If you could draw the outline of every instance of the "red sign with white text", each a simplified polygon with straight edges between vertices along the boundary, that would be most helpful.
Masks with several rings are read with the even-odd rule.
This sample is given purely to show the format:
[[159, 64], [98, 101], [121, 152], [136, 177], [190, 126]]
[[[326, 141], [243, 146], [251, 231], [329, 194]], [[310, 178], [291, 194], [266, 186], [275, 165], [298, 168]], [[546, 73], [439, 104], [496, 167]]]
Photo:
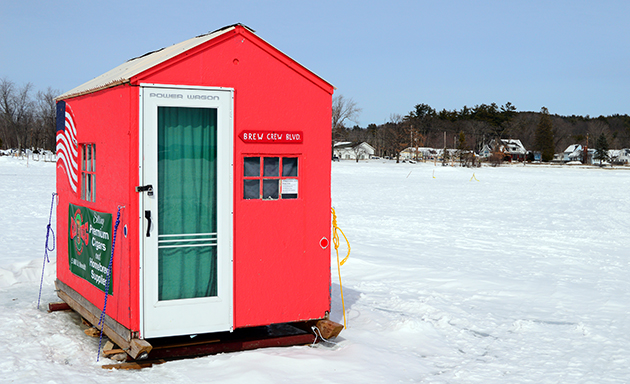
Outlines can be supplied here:
[[243, 131], [238, 135], [244, 143], [257, 143], [276, 144], [299, 143], [303, 142], [303, 131]]

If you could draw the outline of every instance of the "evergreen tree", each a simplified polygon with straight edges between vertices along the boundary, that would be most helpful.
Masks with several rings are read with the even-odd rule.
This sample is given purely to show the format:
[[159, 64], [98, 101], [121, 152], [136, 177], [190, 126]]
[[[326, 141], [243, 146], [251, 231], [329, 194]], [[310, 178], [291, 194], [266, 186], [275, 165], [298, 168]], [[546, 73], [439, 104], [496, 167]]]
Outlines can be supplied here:
[[555, 152], [554, 138], [553, 133], [553, 125], [548, 111], [546, 107], [542, 107], [541, 112], [540, 119], [535, 132], [535, 138], [534, 149], [541, 152], [543, 161], [547, 162], [552, 160]]
[[464, 131], [460, 131], [458, 138], [457, 147], [457, 149], [461, 151], [466, 149], [466, 139]]
[[596, 142], [595, 149], [595, 154], [594, 158], [601, 161], [599, 163], [610, 160], [609, 159], [608, 153], [609, 147], [605, 134], [603, 133], [602, 133], [598, 138]]

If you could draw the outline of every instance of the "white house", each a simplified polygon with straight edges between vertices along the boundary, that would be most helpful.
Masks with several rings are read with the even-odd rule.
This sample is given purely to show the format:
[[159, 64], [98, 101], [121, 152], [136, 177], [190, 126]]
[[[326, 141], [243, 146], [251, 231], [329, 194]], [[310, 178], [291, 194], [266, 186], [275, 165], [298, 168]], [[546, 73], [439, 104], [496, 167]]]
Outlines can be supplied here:
[[573, 144], [569, 146], [568, 146], [563, 153], [562, 160], [562, 161], [566, 162], [575, 161], [582, 161], [582, 157], [583, 147], [579, 144]]
[[630, 149], [626, 148], [625, 149], [615, 150], [610, 150], [608, 154], [613, 164], [618, 164], [625, 165], [630, 164]]
[[499, 141], [494, 139], [488, 144], [484, 145], [482, 150], [480, 153], [480, 157], [489, 157], [495, 152], [501, 152], [505, 154], [510, 155], [512, 160], [521, 161], [526, 161], [527, 151], [521, 141], [517, 139], [499, 139]]
[[502, 143], [506, 146], [508, 152], [513, 160], [522, 161], [526, 161], [527, 151], [521, 141], [517, 139], [501, 139]]
[[492, 154], [492, 149], [489, 144], [484, 144], [482, 149], [479, 154], [480, 154], [480, 157], [487, 158], [491, 156]]
[[374, 147], [369, 144], [365, 142], [339, 142], [334, 144], [333, 149], [333, 155], [337, 157], [342, 160], [365, 160], [369, 158], [374, 155], [375, 151]]
[[435, 149], [426, 147], [408, 147], [400, 152], [400, 160], [413, 159], [433, 159], [437, 155], [437, 151]]

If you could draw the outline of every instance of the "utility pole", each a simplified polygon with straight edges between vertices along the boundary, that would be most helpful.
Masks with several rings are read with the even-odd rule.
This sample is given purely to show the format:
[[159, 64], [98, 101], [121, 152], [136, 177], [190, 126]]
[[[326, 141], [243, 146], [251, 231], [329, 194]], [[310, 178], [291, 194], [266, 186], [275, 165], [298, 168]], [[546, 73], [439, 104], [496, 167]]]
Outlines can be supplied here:
[[416, 158], [416, 162], [418, 159], [418, 155], [419, 149], [418, 142], [418, 138], [417, 136], [415, 140], [416, 148], [415, 154]]
[[447, 159], [447, 152], [446, 135], [446, 131], [444, 131], [444, 141], [443, 158], [443, 163], [442, 161], [443, 166], [446, 165]]
[[589, 135], [587, 132], [586, 140], [586, 144], [584, 148], [583, 149], [583, 164], [588, 164], [588, 149], [589, 139]]
[[[409, 149], [410, 147], [410, 152], [413, 151], [413, 125], [410, 125], [410, 144]], [[413, 157], [411, 152], [410, 155], [410, 159], [414, 158]]]

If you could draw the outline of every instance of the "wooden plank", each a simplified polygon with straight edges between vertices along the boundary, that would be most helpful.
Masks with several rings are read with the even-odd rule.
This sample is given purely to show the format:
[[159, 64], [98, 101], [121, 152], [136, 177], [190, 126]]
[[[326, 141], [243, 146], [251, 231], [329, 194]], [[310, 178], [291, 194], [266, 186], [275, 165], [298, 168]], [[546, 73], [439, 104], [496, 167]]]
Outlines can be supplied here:
[[326, 340], [337, 337], [343, 329], [343, 325], [332, 321], [328, 319], [320, 319], [318, 320], [312, 320], [303, 322], [291, 323], [291, 325], [310, 333], [314, 332], [312, 328], [313, 326], [316, 327], [321, 335], [317, 335], [322, 337]]
[[[92, 324], [98, 324], [99, 317], [93, 314], [87, 309], [81, 305], [63, 291], [59, 289], [58, 293], [59, 297], [67, 303], [68, 303], [70, 307], [82, 316]], [[115, 332], [106, 323], [103, 328], [103, 332], [115, 343], [120, 346], [124, 349], [129, 348], [130, 342], [126, 340]]]
[[[59, 294], [63, 292], [65, 296], [71, 298], [73, 302], [82, 307], [88, 312], [92, 314], [92, 316], [82, 316], [95, 326], [98, 324], [102, 310], [87, 300], [71, 287], [57, 279], [55, 283], [58, 290], [58, 296], [68, 304], [73, 309], [83, 315], [71, 303]], [[127, 343], [131, 341], [131, 331], [108, 315], [104, 315], [104, 320], [105, 326], [120, 336], [118, 337], [127, 341]], [[96, 318], [96, 323], [91, 319]], [[121, 347], [123, 346], [114, 340]]]
[[315, 338], [314, 334], [303, 333], [303, 334], [252, 340], [235, 340], [216, 343], [199, 344], [187, 346], [175, 347], [164, 346], [153, 350], [150, 355], [150, 359], [173, 359], [209, 355], [230, 352], [235, 352], [270, 347], [279, 347], [310, 344], [314, 342]]
[[108, 340], [103, 347], [103, 355], [108, 357], [114, 355], [123, 353], [127, 354], [126, 353], [123, 349], [117, 348], [116, 347], [110, 340]]
[[165, 345], [153, 346], [153, 350], [168, 348], [172, 348], [187, 347], [197, 345], [216, 343], [220, 342], [222, 340], [216, 339], [212, 339], [214, 340], [207, 340], [191, 342], [182, 343]]
[[130, 348], [128, 354], [134, 359], [146, 359], [151, 351], [153, 346], [145, 340], [137, 339], [132, 339], [130, 344]]
[[314, 343], [316, 340], [313, 334], [302, 334], [296, 335], [258, 340], [247, 341], [242, 343], [242, 350], [249, 350], [261, 348], [274, 347], [281, 347], [299, 345], [305, 345]]
[[68, 310], [72, 310], [72, 308], [65, 302], [56, 302], [54, 303], [49, 303], [48, 308], [48, 312], [63, 311]]
[[109, 357], [110, 356], [122, 353], [127, 353], [123, 350], [118, 348], [119, 349], [113, 349], [105, 351], [105, 349], [103, 352], [103, 356]]
[[340, 324], [327, 319], [323, 319], [318, 321], [313, 325], [320, 331], [323, 338], [327, 340], [337, 337], [344, 328], [344, 326]]
[[87, 336], [99, 338], [97, 337], [100, 337], [100, 330], [94, 327], [92, 327], [85, 329], [84, 332]]
[[114, 349], [115, 345], [110, 341], [112, 340], [107, 340], [105, 344], [103, 346], [103, 352], [105, 352]]
[[[135, 339], [131, 339], [129, 331], [110, 317], [106, 315], [103, 327], [103, 332], [107, 337], [124, 350], [134, 359], [145, 356], [151, 348], [150, 344], [144, 340]], [[77, 312], [84, 318], [94, 325], [98, 324], [100, 316], [100, 311], [96, 307], [65, 284], [57, 280], [58, 296], [68, 304], [71, 308]], [[115, 331], [110, 324], [117, 324]], [[74, 297], [70, 296], [65, 290], [68, 290]], [[124, 328], [123, 335], [118, 333]], [[75, 296], [79, 298], [79, 301], [75, 300]], [[97, 314], [93, 313], [96, 308]], [[129, 336], [128, 340], [125, 336]]]
[[154, 365], [161, 364], [166, 362], [166, 360], [150, 360], [152, 361], [132, 362], [128, 362], [117, 364], [110, 364], [101, 366], [104, 369], [113, 369], [134, 370], [151, 367]]

